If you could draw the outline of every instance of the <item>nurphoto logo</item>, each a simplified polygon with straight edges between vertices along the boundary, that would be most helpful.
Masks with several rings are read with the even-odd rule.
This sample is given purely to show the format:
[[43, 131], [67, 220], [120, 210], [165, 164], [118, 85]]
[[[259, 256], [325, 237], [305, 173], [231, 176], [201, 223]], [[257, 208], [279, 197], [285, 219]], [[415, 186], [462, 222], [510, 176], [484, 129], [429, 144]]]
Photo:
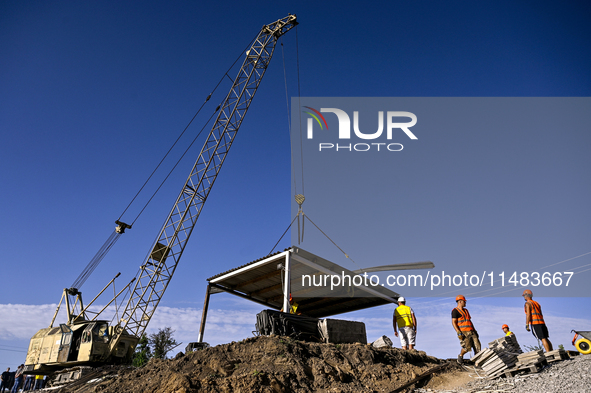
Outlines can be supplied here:
[[[409, 129], [417, 123], [417, 116], [411, 112], [399, 111], [387, 111], [384, 117], [384, 111], [378, 111], [378, 127], [377, 131], [368, 133], [361, 131], [359, 125], [359, 111], [353, 111], [353, 132], [356, 137], [363, 140], [375, 140], [381, 137], [386, 128], [386, 141], [392, 141], [395, 130], [401, 130], [406, 136], [412, 140], [418, 139], [414, 133]], [[314, 125], [317, 124], [321, 131], [329, 129], [327, 121], [323, 113], [331, 113], [337, 116], [338, 124], [338, 140], [351, 140], [351, 120], [349, 114], [343, 110], [336, 108], [321, 108], [318, 110], [304, 105], [304, 112], [310, 116], [307, 120], [307, 139], [314, 139]], [[337, 143], [319, 143], [319, 151], [333, 150], [337, 151], [341, 150], [348, 151], [361, 151], [378, 150], [399, 151], [403, 150], [403, 145], [399, 143], [378, 142], [349, 144], [336, 142]], [[410, 119], [410, 121], [400, 121], [404, 119]]]

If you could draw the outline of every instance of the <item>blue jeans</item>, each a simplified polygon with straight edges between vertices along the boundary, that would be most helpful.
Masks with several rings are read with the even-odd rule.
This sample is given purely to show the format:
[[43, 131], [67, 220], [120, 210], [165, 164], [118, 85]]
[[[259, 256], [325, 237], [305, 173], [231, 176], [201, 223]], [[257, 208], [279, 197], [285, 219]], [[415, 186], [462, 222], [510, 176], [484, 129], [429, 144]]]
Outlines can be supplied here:
[[42, 388], [43, 386], [44, 379], [36, 379], [35, 382], [34, 390], [37, 390]]
[[24, 391], [32, 390], [34, 383], [34, 376], [27, 376], [25, 379], [23, 390]]
[[20, 376], [16, 378], [15, 377], [15, 381], [13, 387], [11, 391], [11, 393], [17, 393], [19, 389], [19, 387], [24, 377]]

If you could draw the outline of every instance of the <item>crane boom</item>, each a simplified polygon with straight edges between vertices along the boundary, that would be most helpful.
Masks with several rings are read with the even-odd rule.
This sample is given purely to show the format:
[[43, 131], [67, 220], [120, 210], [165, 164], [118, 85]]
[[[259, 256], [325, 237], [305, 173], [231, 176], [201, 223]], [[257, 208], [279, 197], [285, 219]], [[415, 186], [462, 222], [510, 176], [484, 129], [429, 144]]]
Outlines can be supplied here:
[[110, 343], [111, 352], [115, 350], [124, 331], [139, 338], [143, 334], [173, 275], [205, 202], [214, 183], [272, 57], [278, 38], [297, 25], [296, 15], [290, 15], [263, 27], [250, 48], [228, 94], [220, 106], [217, 118], [197, 159], [152, 248], [150, 253], [140, 268], [137, 279], [121, 319], [116, 327], [116, 336]]

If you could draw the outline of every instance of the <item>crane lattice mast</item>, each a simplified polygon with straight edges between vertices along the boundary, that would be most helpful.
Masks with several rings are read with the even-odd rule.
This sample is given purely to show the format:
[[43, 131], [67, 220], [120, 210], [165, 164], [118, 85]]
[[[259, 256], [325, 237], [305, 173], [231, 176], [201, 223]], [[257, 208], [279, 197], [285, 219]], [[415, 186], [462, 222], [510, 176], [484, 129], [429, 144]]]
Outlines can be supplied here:
[[173, 275], [205, 202], [228, 153], [234, 139], [262, 79], [273, 54], [278, 38], [297, 25], [296, 15], [288, 16], [263, 27], [249, 50], [228, 94], [220, 106], [219, 113], [193, 168], [153, 246], [150, 254], [138, 273], [138, 277], [120, 321], [117, 326], [117, 336], [111, 342], [111, 350], [115, 349], [124, 330], [138, 338], [143, 334]]

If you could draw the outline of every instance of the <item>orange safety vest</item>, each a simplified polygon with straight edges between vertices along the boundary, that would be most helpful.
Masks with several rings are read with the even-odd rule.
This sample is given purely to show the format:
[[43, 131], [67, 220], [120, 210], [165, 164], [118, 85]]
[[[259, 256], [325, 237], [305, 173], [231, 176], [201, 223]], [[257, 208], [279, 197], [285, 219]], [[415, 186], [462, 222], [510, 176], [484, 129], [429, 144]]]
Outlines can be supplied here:
[[475, 330], [471, 321], [471, 317], [467, 309], [466, 308], [462, 309], [458, 307], [455, 309], [458, 310], [462, 316], [463, 317], [458, 319], [458, 327], [459, 327], [461, 331], [471, 331]]
[[[532, 325], [536, 325], [545, 324], [542, 313], [541, 308], [541, 307], [538, 302], [537, 302], [530, 299], [526, 301], [526, 305], [528, 302], [531, 306], [531, 323]], [[524, 309], [527, 315], [527, 310], [525, 305], [524, 304]]]

